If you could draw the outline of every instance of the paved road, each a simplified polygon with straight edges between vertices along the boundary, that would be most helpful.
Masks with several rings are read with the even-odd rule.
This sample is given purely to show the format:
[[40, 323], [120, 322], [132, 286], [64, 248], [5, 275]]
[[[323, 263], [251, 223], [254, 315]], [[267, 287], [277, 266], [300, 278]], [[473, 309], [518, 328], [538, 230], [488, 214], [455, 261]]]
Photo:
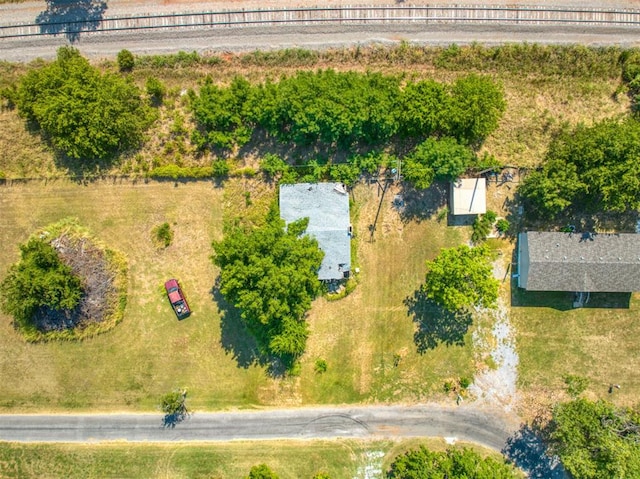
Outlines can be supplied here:
[[498, 411], [463, 406], [454, 408], [430, 405], [426, 406], [397, 406], [333, 408], [306, 408], [286, 410], [268, 410], [257, 412], [196, 413], [174, 427], [163, 427], [163, 417], [158, 414], [98, 414], [76, 415], [0, 415], [0, 440], [24, 442], [83, 442], [125, 440], [138, 442], [209, 441], [284, 439], [355, 438], [370, 439], [426, 436], [451, 437], [480, 444], [501, 452], [519, 425]]
[[[124, 47], [137, 54], [163, 54], [181, 51], [196, 51], [200, 53], [232, 51], [236, 52], [290, 48], [322, 49], [332, 47], [374, 44], [399, 44], [402, 40], [423, 45], [448, 45], [452, 43], [467, 44], [478, 42], [488, 45], [494, 45], [511, 42], [523, 42], [547, 44], [570, 44], [574, 43], [597, 46], [640, 46], [640, 36], [637, 29], [629, 28], [579, 27], [546, 25], [536, 26], [482, 25], [434, 25], [429, 27], [410, 25], [354, 26], [350, 27], [328, 26], [253, 28], [231, 28], [224, 30], [127, 32], [104, 34], [82, 34], [79, 41], [73, 43], [84, 55], [93, 58], [114, 57]], [[38, 58], [54, 58], [58, 47], [69, 43], [63, 35], [23, 39], [5, 39], [0, 42], [0, 60], [13, 61], [28, 61]]]

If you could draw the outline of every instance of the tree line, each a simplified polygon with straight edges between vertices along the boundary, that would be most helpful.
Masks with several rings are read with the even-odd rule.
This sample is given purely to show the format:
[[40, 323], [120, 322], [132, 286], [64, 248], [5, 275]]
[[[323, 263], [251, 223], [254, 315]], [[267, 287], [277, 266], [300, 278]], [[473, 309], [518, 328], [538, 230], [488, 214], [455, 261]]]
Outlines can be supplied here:
[[320, 143], [346, 148], [355, 144], [378, 145], [386, 143], [395, 137], [422, 139], [433, 135], [451, 137], [466, 145], [476, 145], [495, 129], [505, 108], [505, 103], [501, 87], [488, 77], [473, 74], [459, 78], [449, 85], [430, 80], [406, 81], [401, 76], [370, 72], [339, 72], [328, 69], [315, 71], [299, 71], [291, 76], [283, 76], [280, 80], [254, 84], [239, 76], [235, 77], [229, 86], [217, 86], [209, 76], [198, 92], [191, 92], [191, 104], [199, 129], [192, 137], [194, 143], [201, 148], [229, 148], [246, 144], [255, 128], [262, 128], [271, 136], [283, 142], [305, 145]]

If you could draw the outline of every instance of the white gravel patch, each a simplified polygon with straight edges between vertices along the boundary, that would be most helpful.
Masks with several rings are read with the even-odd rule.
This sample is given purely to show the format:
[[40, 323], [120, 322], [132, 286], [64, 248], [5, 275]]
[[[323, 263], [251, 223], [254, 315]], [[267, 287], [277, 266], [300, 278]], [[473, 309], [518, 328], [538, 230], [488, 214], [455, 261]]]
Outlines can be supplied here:
[[494, 321], [491, 331], [491, 347], [484, 338], [483, 331], [477, 331], [473, 336], [474, 344], [482, 357], [486, 357], [488, 348], [488, 354], [495, 365], [495, 369], [491, 368], [476, 375], [473, 384], [467, 389], [476, 399], [476, 403], [498, 406], [509, 412], [514, 409], [517, 399], [517, 370], [519, 359], [516, 349], [514, 332], [509, 320], [508, 309], [503, 303], [499, 303], [498, 308], [491, 310], [484, 310], [481, 314], [490, 315]]
[[380, 479], [383, 477], [382, 464], [385, 453], [381, 451], [367, 451], [364, 455], [365, 463], [359, 467], [357, 472], [353, 479]]

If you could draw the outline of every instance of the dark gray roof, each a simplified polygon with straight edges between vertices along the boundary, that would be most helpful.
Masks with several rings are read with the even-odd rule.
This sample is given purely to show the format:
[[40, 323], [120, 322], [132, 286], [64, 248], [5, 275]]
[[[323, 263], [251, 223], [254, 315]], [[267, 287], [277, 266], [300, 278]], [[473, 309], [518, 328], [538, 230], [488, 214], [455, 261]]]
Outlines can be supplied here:
[[629, 292], [640, 291], [640, 235], [624, 233], [615, 234], [589, 233], [528, 232], [520, 234], [519, 247], [519, 258], [520, 272], [519, 285], [528, 290], [543, 291], [610, 292]]
[[318, 241], [319, 246], [325, 254], [318, 275], [319, 280], [343, 279], [345, 272], [350, 270], [350, 232], [349, 197], [342, 183], [298, 183], [300, 184], [281, 185], [279, 194], [280, 208], [280, 216], [287, 224], [305, 217], [309, 218], [307, 233]]

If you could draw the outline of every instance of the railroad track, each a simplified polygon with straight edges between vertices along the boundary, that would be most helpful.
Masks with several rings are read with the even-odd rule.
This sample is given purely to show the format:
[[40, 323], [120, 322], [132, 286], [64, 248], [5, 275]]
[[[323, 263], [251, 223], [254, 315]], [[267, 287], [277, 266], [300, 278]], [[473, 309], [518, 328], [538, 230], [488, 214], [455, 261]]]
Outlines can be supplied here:
[[460, 23], [471, 24], [544, 25], [555, 24], [609, 27], [640, 28], [640, 9], [568, 8], [554, 8], [523, 6], [504, 7], [500, 6], [460, 6], [445, 5], [416, 6], [392, 5], [386, 6], [359, 6], [238, 10], [135, 16], [92, 17], [81, 19], [62, 19], [58, 21], [49, 21], [56, 17], [55, 12], [45, 16], [48, 20], [26, 24], [0, 25], [0, 38], [31, 37], [62, 34], [67, 35], [157, 29], [209, 29], [236, 27], [334, 24], [338, 25], [387, 24], [422, 24], [427, 25]]

